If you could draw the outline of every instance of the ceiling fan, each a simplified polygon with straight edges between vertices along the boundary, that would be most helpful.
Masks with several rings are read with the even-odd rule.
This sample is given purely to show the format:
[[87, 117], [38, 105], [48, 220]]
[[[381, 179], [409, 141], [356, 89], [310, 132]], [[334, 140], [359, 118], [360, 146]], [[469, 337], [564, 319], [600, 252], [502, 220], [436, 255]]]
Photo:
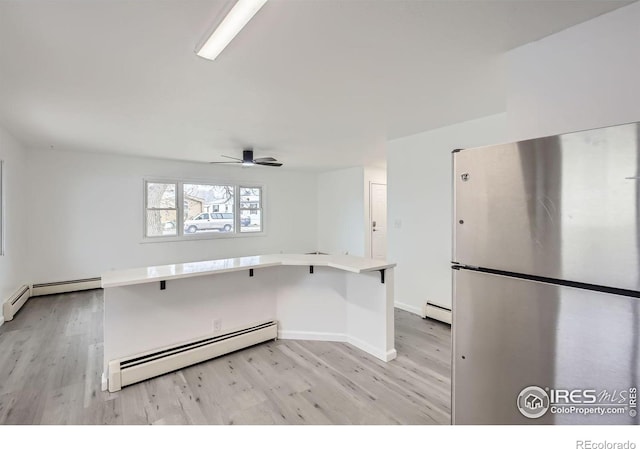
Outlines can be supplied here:
[[266, 166], [279, 167], [283, 165], [282, 163], [278, 162], [275, 158], [271, 157], [266, 157], [258, 158], [254, 159], [253, 154], [253, 148], [248, 148], [243, 150], [243, 155], [242, 159], [237, 158], [224, 155], [221, 156], [230, 159], [234, 159], [234, 162], [209, 162], [215, 164], [228, 164], [239, 163], [245, 166], [261, 165]]

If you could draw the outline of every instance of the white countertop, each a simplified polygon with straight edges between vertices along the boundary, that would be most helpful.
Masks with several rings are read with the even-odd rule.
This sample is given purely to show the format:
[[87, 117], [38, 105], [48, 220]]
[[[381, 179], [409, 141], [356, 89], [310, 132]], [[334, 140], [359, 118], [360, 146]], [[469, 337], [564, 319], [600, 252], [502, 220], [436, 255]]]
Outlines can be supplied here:
[[102, 275], [102, 288], [140, 284], [159, 281], [246, 270], [254, 268], [263, 268], [277, 266], [325, 266], [355, 273], [374, 271], [395, 267], [396, 263], [391, 263], [381, 260], [345, 255], [288, 254], [273, 254], [204, 261], [174, 264], [130, 269], [107, 272]]

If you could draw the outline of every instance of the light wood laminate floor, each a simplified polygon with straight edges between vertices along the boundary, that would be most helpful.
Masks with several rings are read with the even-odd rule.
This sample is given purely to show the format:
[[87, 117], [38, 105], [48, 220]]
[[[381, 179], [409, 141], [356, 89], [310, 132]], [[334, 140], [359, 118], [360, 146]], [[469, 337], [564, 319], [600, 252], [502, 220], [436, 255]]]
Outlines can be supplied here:
[[397, 359], [386, 364], [347, 344], [326, 342], [280, 340], [259, 345], [127, 387], [116, 393], [101, 392], [100, 385], [102, 361], [102, 289], [83, 292], [31, 298], [13, 320], [0, 327], [0, 424], [448, 424], [450, 420], [450, 326], [435, 321], [425, 320], [397, 309], [395, 314]]

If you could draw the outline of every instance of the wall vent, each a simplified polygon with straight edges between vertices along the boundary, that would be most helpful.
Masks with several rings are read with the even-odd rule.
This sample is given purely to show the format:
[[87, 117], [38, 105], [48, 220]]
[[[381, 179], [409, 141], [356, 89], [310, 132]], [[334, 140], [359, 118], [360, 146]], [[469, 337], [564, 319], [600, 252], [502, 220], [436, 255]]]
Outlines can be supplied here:
[[17, 292], [8, 299], [3, 305], [3, 312], [4, 320], [8, 321], [12, 320], [15, 315], [18, 311], [24, 304], [30, 296], [30, 292], [29, 287], [25, 285], [19, 288]]
[[93, 289], [101, 288], [101, 277], [96, 277], [92, 278], [65, 281], [45, 283], [33, 284], [32, 289], [31, 296], [37, 296], [70, 292]]
[[173, 371], [260, 343], [277, 338], [277, 324], [273, 320], [259, 325], [222, 335], [203, 339], [142, 354], [131, 356], [124, 359], [109, 361], [108, 366], [108, 390], [112, 392], [119, 391], [122, 387]]
[[452, 312], [450, 309], [431, 303], [427, 302], [424, 311], [424, 316], [440, 321], [450, 324], [452, 323]]

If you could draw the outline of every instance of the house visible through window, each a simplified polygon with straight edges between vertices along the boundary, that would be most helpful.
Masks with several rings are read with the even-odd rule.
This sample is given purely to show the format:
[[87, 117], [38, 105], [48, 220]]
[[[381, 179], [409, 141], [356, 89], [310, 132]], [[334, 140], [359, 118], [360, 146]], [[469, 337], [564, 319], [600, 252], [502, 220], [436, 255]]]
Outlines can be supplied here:
[[240, 232], [261, 232], [262, 228], [262, 197], [261, 193], [262, 189], [258, 187], [240, 187]]
[[197, 235], [219, 236], [223, 235], [232, 236], [238, 233], [263, 232], [262, 215], [262, 188], [241, 186], [229, 184], [209, 184], [201, 183], [145, 181], [145, 200], [145, 236], [150, 238], [161, 237], [183, 237], [187, 239]]
[[234, 207], [235, 187], [231, 185], [184, 184], [183, 189], [186, 207], [183, 212], [184, 228], [184, 232], [190, 234], [198, 233], [231, 232], [234, 230]]

